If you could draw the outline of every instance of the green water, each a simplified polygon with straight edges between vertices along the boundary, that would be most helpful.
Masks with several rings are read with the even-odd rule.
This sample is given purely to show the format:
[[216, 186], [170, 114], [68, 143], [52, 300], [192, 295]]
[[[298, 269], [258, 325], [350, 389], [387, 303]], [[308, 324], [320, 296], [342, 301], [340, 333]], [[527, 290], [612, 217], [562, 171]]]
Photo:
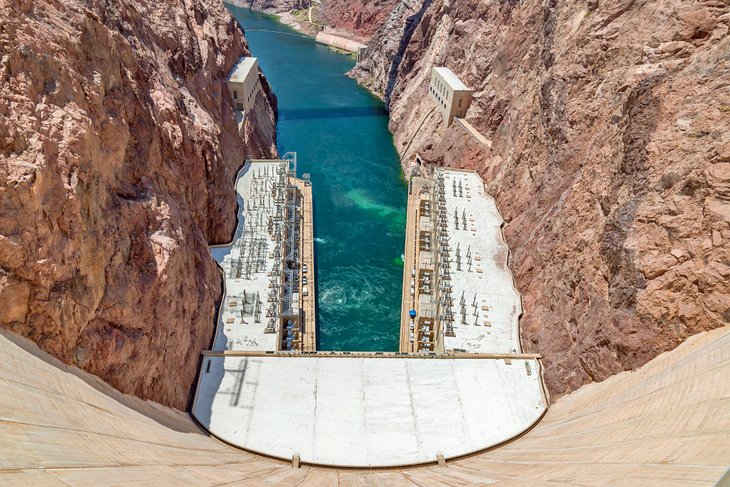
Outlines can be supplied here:
[[296, 151], [298, 156], [298, 174], [309, 172], [313, 183], [315, 234], [315, 261], [318, 298], [318, 346], [319, 350], [394, 351], [398, 349], [406, 199], [407, 188], [401, 176], [399, 160], [387, 127], [388, 117], [381, 102], [344, 75], [355, 64], [352, 57], [334, 52], [278, 22], [276, 18], [228, 5], [230, 10], [245, 30], [249, 46], [278, 97], [279, 115], [277, 130], [279, 152]]

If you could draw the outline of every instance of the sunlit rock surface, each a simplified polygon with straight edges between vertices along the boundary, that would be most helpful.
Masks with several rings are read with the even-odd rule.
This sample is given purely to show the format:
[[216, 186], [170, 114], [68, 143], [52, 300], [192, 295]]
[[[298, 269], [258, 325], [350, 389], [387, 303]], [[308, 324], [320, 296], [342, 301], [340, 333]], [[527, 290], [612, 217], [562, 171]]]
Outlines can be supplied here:
[[226, 242], [234, 232], [236, 201], [231, 182], [245, 157], [269, 156], [274, 150], [273, 96], [262, 94], [241, 127], [237, 127], [225, 81], [232, 66], [247, 50], [242, 33], [220, 2], [209, 0], [176, 2], [14, 0], [0, 4], [0, 293], [0, 326], [29, 337], [54, 356], [94, 373], [122, 391], [179, 408], [186, 407], [200, 352], [212, 341], [215, 302], [221, 291], [220, 275], [208, 250], [208, 244]]
[[[639, 366], [663, 351], [673, 348], [694, 333], [727, 324], [730, 319], [730, 88], [726, 81], [730, 75], [730, 6], [721, 2], [638, 2], [425, 0], [400, 4], [371, 40], [365, 56], [352, 75], [388, 102], [396, 145], [406, 166], [419, 154], [424, 162], [478, 170], [507, 222], [504, 230], [512, 255], [512, 267], [525, 303], [521, 329], [525, 351], [543, 353], [548, 387], [555, 396]], [[491, 149], [471, 136], [457, 123], [446, 129], [427, 92], [431, 66], [449, 66], [475, 93], [466, 119], [491, 142]]]

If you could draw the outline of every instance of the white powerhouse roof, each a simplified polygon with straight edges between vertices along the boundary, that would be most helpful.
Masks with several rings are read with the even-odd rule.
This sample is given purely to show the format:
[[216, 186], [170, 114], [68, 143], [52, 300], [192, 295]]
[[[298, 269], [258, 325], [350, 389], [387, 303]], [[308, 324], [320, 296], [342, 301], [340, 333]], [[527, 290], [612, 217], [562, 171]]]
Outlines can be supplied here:
[[286, 459], [298, 453], [302, 462], [326, 465], [359, 467], [408, 465], [435, 461], [439, 453], [448, 459], [488, 448], [520, 434], [540, 418], [546, 407], [541, 390], [539, 365], [534, 358], [512, 359], [509, 365], [502, 359], [424, 359], [344, 357], [229, 357], [205, 357], [193, 411], [195, 418], [214, 435], [230, 443], [252, 451]]
[[449, 68], [445, 67], [434, 67], [433, 69], [437, 72], [452, 89], [456, 91], [471, 91]]
[[[224, 271], [225, 285], [220, 307], [213, 350], [244, 350], [273, 351], [277, 350], [278, 334], [265, 332], [268, 321], [265, 311], [258, 322], [251, 316], [242, 317], [241, 311], [245, 297], [250, 306], [258, 293], [264, 310], [268, 307], [267, 298], [269, 294], [271, 281], [280, 279], [278, 275], [271, 276], [266, 272], [277, 266], [278, 262], [272, 253], [275, 244], [270, 234], [266, 231], [256, 231], [257, 223], [260, 228], [274, 215], [276, 210], [271, 193], [271, 188], [274, 182], [279, 161], [272, 160], [267, 162], [257, 161], [248, 161], [240, 171], [235, 184], [238, 200], [237, 218], [238, 222], [235, 234], [231, 244], [210, 247], [212, 255]], [[265, 265], [248, 267], [253, 272], [245, 276], [246, 261], [254, 254], [259, 254]], [[258, 239], [258, 244], [251, 243], [244, 251], [243, 241], [252, 239], [252, 232]], [[240, 271], [238, 276], [234, 271], [238, 264]], [[249, 233], [243, 232], [249, 225]]]
[[[519, 318], [522, 312], [520, 295], [515, 287], [508, 263], [509, 249], [503, 237], [501, 228], [503, 221], [493, 197], [486, 193], [482, 179], [475, 172], [443, 169], [449, 243], [452, 253], [452, 259], [448, 264], [450, 270], [455, 319], [453, 325], [455, 336], [444, 336], [445, 350], [458, 349], [473, 353], [521, 353], [519, 333]], [[463, 296], [467, 313], [465, 324], [462, 318], [460, 303]], [[462, 262], [459, 267], [453, 259], [458, 247]], [[468, 252], [473, 257], [472, 264], [468, 265]], [[454, 215], [458, 216], [459, 224], [454, 221]]]
[[230, 76], [228, 81], [235, 82], [244, 82], [248, 74], [251, 70], [256, 64], [258, 58], [252, 57], [243, 57], [234, 68]]

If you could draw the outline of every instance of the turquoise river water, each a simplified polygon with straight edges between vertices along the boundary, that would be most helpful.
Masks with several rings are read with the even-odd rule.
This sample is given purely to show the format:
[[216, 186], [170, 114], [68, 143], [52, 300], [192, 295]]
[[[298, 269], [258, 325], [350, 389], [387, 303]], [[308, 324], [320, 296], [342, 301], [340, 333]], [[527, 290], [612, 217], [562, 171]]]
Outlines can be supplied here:
[[318, 296], [318, 350], [374, 351], [396, 351], [398, 346], [407, 188], [402, 176], [398, 156], [387, 127], [388, 119], [383, 103], [344, 74], [355, 65], [353, 57], [334, 52], [280, 23], [276, 18], [228, 5], [229, 9], [245, 30], [249, 46], [278, 97], [279, 117], [277, 128], [278, 149], [281, 155], [289, 151], [297, 152], [299, 175], [310, 172], [313, 185], [316, 281]]

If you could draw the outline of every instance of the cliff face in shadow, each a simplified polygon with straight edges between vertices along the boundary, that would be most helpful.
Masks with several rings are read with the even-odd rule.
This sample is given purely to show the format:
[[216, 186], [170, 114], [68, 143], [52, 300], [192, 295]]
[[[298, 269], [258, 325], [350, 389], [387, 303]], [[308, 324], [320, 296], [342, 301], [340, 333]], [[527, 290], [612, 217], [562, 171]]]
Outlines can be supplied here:
[[423, 15], [431, 4], [431, 0], [402, 0], [395, 4], [388, 15], [371, 38], [364, 55], [349, 74], [362, 85], [387, 102], [385, 106], [389, 105], [390, 96], [398, 78], [403, 57], [413, 35], [414, 29], [420, 25]]
[[208, 251], [208, 243], [227, 242], [234, 231], [236, 203], [232, 182], [245, 157], [271, 156], [274, 151], [274, 98], [262, 76], [265, 90], [257, 100], [259, 107], [238, 128], [225, 81], [238, 58], [248, 52], [241, 31], [220, 2], [215, 0], [140, 2], [133, 0], [91, 1], [10, 0], [0, 8], [0, 326], [29, 337], [44, 350], [101, 377], [121, 391], [179, 408], [185, 408], [201, 350], [207, 348], [214, 332], [214, 309], [221, 290], [220, 275]]
[[[402, 47], [407, 19], [425, 4], [407, 5], [378, 31], [352, 75], [381, 95], [388, 95], [392, 131], [405, 166], [412, 164], [417, 153], [426, 163], [478, 170], [507, 221], [505, 233], [513, 253], [512, 265], [526, 306], [520, 329], [526, 351], [543, 353], [548, 387], [556, 395], [637, 367], [695, 333], [723, 325], [730, 320], [730, 48], [730, 7], [722, 1], [533, 1], [432, 0]], [[466, 119], [491, 141], [491, 148], [481, 144], [456, 123], [447, 129], [427, 93], [431, 66], [447, 66], [476, 91]]]

